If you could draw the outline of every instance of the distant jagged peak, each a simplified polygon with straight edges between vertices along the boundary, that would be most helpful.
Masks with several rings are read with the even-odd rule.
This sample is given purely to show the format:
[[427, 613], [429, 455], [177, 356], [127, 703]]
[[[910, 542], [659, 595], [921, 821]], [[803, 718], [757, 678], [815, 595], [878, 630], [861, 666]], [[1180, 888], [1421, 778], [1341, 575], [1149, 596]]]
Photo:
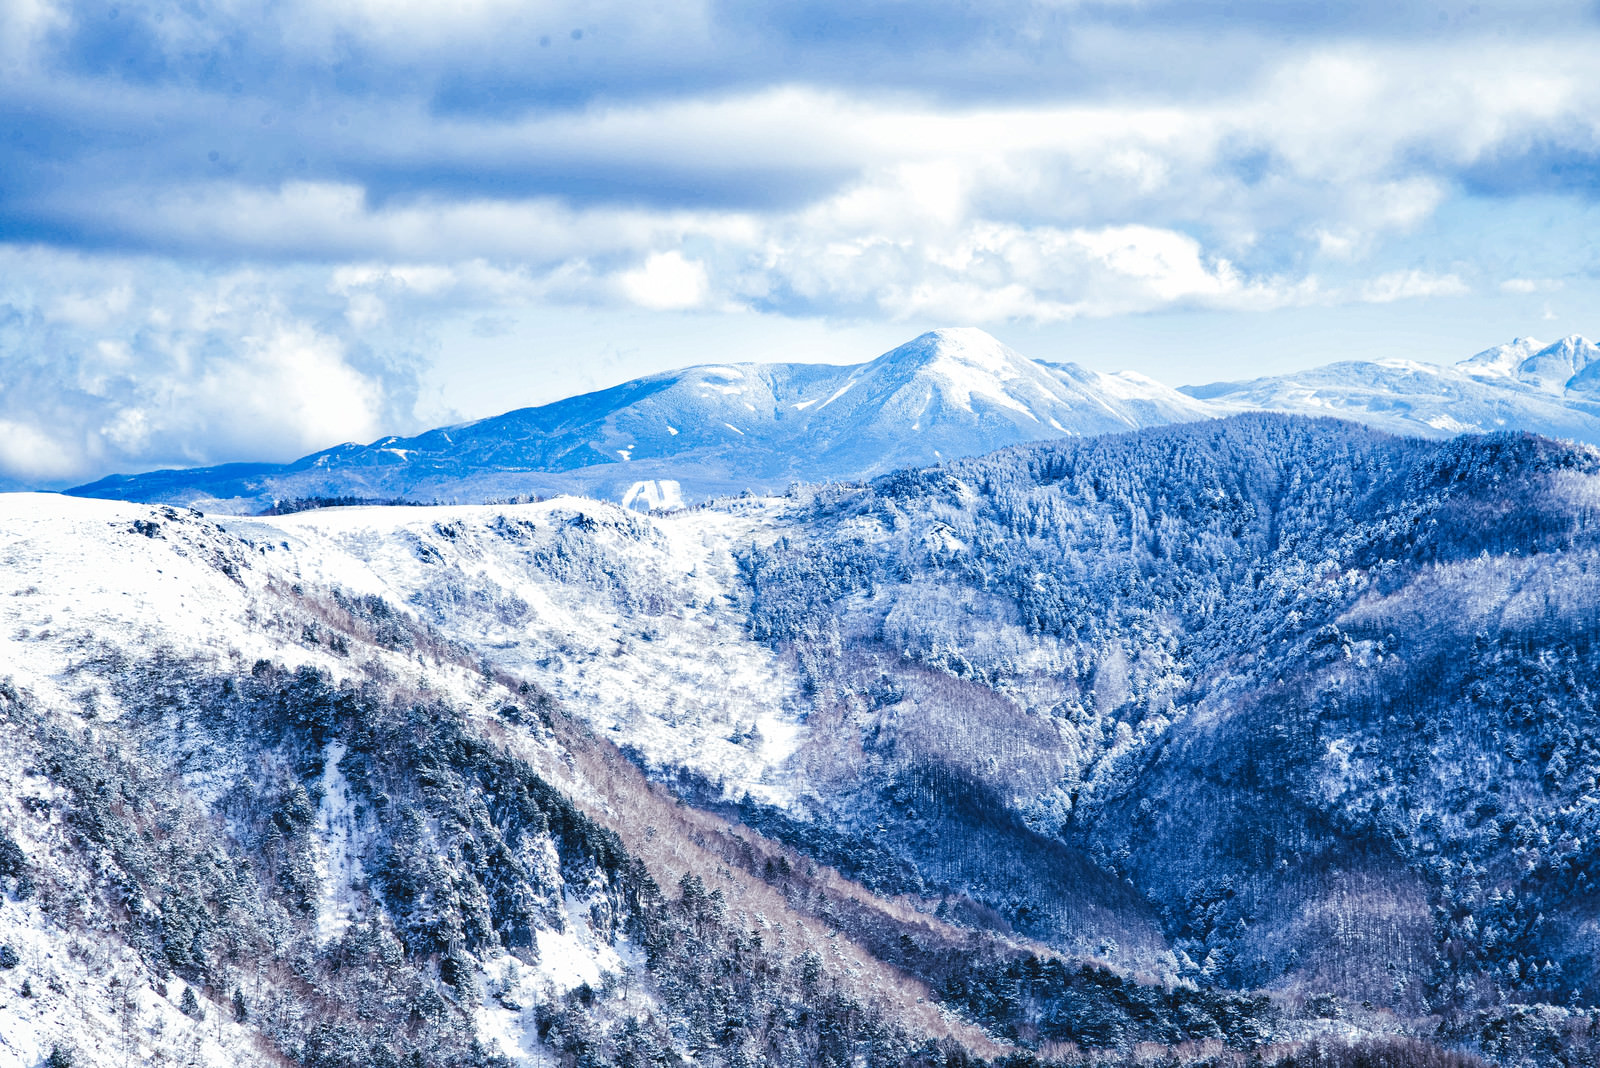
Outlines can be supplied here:
[[1534, 355], [1544, 357], [1569, 360], [1581, 364], [1580, 369], [1600, 358], [1600, 347], [1582, 335], [1572, 334], [1558, 341], [1540, 348]]
[[1541, 348], [1517, 366], [1516, 377], [1527, 383], [1548, 391], [1560, 392], [1593, 365], [1600, 361], [1600, 348], [1582, 336], [1574, 334]]
[[1573, 334], [1551, 343], [1531, 338], [1515, 338], [1510, 342], [1481, 352], [1457, 364], [1457, 368], [1470, 375], [1481, 378], [1509, 378], [1548, 392], [1561, 392], [1588, 368], [1600, 362], [1600, 347], [1581, 335]]
[[1510, 342], [1492, 347], [1460, 361], [1456, 366], [1464, 372], [1477, 376], [1490, 376], [1513, 377], [1519, 365], [1535, 353], [1546, 347], [1546, 343], [1533, 338], [1517, 337]]
[[1570, 343], [1570, 353], [1562, 353], [1563, 358], [1569, 357], [1576, 371], [1566, 384], [1568, 390], [1588, 394], [1592, 394], [1600, 390], [1600, 346], [1576, 334], [1563, 340], [1560, 345], [1566, 346]]
[[945, 328], [929, 331], [886, 353], [862, 367], [852, 382], [875, 383], [874, 394], [886, 389], [894, 393], [909, 388], [926, 396], [939, 395], [952, 407], [973, 413], [975, 401], [1014, 411], [1034, 423], [1042, 420], [1034, 409], [1042, 404], [1060, 404], [1055, 388], [1059, 384], [1047, 368], [1010, 348], [983, 330], [972, 328]]

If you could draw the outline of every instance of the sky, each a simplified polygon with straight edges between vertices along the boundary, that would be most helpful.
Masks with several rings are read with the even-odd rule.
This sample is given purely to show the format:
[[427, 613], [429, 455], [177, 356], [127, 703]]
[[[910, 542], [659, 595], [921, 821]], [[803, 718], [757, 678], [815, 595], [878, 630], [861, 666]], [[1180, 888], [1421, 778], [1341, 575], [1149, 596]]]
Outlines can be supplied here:
[[1143, 372], [1174, 385], [1278, 373], [1336, 359], [1398, 356], [1449, 362], [1514, 337], [1600, 333], [1600, 0], [1297, 3], [1290, 0], [849, 0], [280, 0], [276, 3], [0, 0], [0, 485], [66, 486], [108, 473], [249, 459], [286, 460], [325, 446], [494, 414], [691, 363], [742, 360], [864, 361], [931, 327], [979, 325], [1031, 357]]

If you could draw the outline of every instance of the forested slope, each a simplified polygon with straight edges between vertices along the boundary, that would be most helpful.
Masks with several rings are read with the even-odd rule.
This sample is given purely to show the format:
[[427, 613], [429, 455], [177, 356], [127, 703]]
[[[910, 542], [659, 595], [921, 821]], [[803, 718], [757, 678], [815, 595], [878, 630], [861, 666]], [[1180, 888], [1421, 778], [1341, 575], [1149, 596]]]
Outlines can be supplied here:
[[[998, 848], [1027, 836], [991, 813], [1002, 803], [1048, 841], [1090, 857], [1157, 914], [1185, 975], [1207, 983], [1331, 993], [1409, 1011], [1461, 1010], [1512, 1000], [1590, 1003], [1600, 992], [1593, 967], [1596, 645], [1599, 614], [1596, 453], [1524, 435], [1471, 437], [1430, 445], [1326, 421], [1251, 416], [1211, 424], [1028, 447], [882, 479], [860, 490], [818, 491], [801, 535], [744, 554], [756, 634], [799, 651], [830, 713], [860, 729], [861, 746], [815, 747], [824, 773], [859, 785], [834, 818], [861, 827], [890, 815], [901, 823], [868, 835], [916, 858], [919, 869], [983, 885], [938, 854], [957, 798], [981, 795]], [[1038, 873], [985, 895], [1025, 930], [1060, 939], [1049, 878], [1064, 865], [1040, 859]], [[942, 692], [914, 693], [928, 671], [946, 679]]]
[[220, 522], [189, 511], [35, 496], [0, 497], [0, 715], [0, 890], [0, 1051], [33, 1065], [53, 1052], [96, 1066], [158, 1056], [212, 1064], [949, 1064], [999, 1062], [1381, 1065], [1470, 1063], [1444, 1047], [1514, 1065], [1595, 1064], [1600, 977], [1594, 968], [1600, 756], [1596, 730], [1600, 453], [1520, 434], [1415, 442], [1332, 421], [1260, 416], [1023, 447], [856, 485], [824, 485], [651, 518], [582, 500], [471, 508], [347, 508]]

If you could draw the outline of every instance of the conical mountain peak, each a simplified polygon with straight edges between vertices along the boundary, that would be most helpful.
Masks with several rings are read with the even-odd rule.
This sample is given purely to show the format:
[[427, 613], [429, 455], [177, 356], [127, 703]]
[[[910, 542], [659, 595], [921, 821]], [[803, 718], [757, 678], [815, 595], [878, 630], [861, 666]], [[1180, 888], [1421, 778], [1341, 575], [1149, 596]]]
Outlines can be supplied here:
[[983, 330], [969, 327], [952, 327], [929, 331], [879, 357], [872, 365], [933, 371], [963, 369], [1011, 378], [1022, 368], [1032, 366], [1032, 362]]
[[1208, 406], [1151, 381], [1032, 361], [981, 329], [954, 327], [930, 331], [859, 365], [751, 363], [703, 365], [660, 374], [535, 408], [526, 408], [409, 438], [328, 450], [286, 465], [265, 465], [248, 473], [222, 468], [108, 479], [79, 491], [91, 495], [201, 502], [242, 510], [292, 498], [346, 496], [465, 500], [572, 491], [643, 504], [677, 502], [751, 489], [779, 490], [792, 481], [866, 478], [897, 467], [918, 466], [1037, 439], [1128, 429], [1207, 417]]
[[1480, 352], [1460, 362], [1457, 366], [1467, 373], [1476, 376], [1515, 376], [1518, 366], [1535, 353], [1546, 347], [1546, 343], [1532, 338], [1518, 337], [1507, 343], [1498, 345]]

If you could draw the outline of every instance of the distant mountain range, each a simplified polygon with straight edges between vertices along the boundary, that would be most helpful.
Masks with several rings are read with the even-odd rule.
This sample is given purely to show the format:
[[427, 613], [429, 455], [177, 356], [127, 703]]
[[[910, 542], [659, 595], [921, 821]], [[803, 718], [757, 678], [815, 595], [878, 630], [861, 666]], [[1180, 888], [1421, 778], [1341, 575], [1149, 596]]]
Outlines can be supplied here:
[[1245, 381], [1182, 388], [1181, 392], [1214, 406], [1221, 413], [1251, 410], [1270, 410], [1341, 417], [1400, 434], [1438, 438], [1462, 433], [1520, 429], [1560, 438], [1600, 444], [1600, 348], [1583, 337], [1572, 336], [1551, 344], [1521, 337], [1449, 366], [1399, 359], [1340, 362], [1292, 374]]
[[605, 390], [408, 437], [339, 445], [287, 464], [251, 463], [113, 476], [67, 491], [80, 496], [192, 505], [219, 512], [256, 511], [284, 500], [336, 497], [462, 502], [573, 492], [647, 509], [668, 508], [718, 495], [779, 490], [794, 481], [852, 480], [1034, 440], [1103, 433], [1205, 419], [1251, 409], [1336, 416], [1412, 436], [1441, 437], [1464, 432], [1525, 429], [1556, 437], [1600, 444], [1600, 348], [1576, 335], [1550, 345], [1522, 338], [1449, 366], [1394, 359], [1342, 362], [1284, 376], [1174, 389], [1132, 372], [1101, 373], [1072, 364], [1031, 360], [978, 329], [944, 329], [927, 333], [867, 363], [854, 366], [744, 363], [697, 366], [639, 379]]

